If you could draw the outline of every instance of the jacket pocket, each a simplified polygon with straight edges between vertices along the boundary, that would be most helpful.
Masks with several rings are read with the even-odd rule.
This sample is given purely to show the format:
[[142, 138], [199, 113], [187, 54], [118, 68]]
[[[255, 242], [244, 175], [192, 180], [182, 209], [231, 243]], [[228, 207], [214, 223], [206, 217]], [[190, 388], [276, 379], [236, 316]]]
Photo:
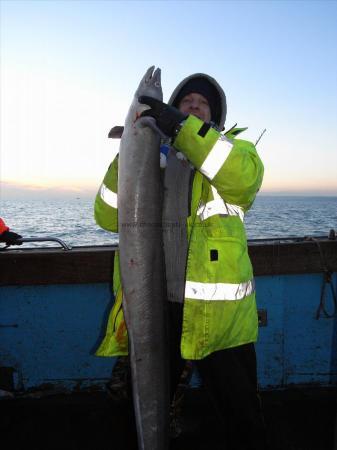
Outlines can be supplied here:
[[252, 279], [252, 268], [246, 243], [241, 239], [233, 237], [209, 237], [207, 240], [207, 256], [208, 274], [210, 282], [215, 282], [238, 283]]

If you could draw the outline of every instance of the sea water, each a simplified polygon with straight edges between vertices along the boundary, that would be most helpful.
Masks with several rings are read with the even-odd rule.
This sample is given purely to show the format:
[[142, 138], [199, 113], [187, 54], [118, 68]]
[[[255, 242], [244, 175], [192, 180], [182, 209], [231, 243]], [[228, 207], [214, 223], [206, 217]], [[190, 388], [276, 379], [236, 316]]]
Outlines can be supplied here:
[[[52, 237], [61, 239], [71, 246], [104, 245], [110, 245], [118, 243], [118, 235], [103, 230], [95, 223], [93, 209], [94, 199], [73, 198], [75, 199], [51, 200], [0, 200], [0, 215], [11, 229], [25, 237]], [[337, 230], [337, 197], [273, 196], [259, 195], [251, 209], [245, 214], [245, 223], [248, 239], [279, 238], [291, 236], [303, 237], [308, 236], [328, 236], [329, 230], [333, 229]], [[58, 246], [54, 243], [26, 243], [24, 247], [47, 246]]]

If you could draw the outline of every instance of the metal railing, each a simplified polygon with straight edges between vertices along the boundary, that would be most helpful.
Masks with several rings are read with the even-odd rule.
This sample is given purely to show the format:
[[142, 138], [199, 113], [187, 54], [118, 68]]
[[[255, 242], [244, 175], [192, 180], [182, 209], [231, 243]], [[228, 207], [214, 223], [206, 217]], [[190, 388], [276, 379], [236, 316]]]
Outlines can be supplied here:
[[[316, 236], [302, 236], [304, 237], [296, 236], [285, 236], [265, 238], [248, 239], [248, 244], [253, 243], [258, 243], [262, 244], [266, 242], [276, 242], [278, 243], [287, 241], [296, 242], [320, 241], [321, 240], [336, 240], [337, 236], [336, 230], [331, 229], [328, 235]], [[50, 237], [33, 237], [29, 238], [20, 238], [16, 240], [13, 244], [7, 245], [0, 250], [6, 249], [12, 246], [19, 245], [30, 242], [57, 242], [63, 249], [67, 251], [73, 248], [67, 244], [62, 240], [58, 238]], [[117, 250], [119, 246], [118, 243], [113, 245], [115, 250]]]
[[[16, 240], [17, 244], [15, 243], [11, 245], [19, 245], [23, 243], [30, 242], [56, 242], [61, 245], [63, 249], [67, 251], [71, 250], [71, 246], [67, 245], [65, 242], [58, 238], [50, 237], [42, 237], [44, 238], [36, 237], [33, 237], [29, 238], [20, 238]], [[9, 247], [8, 245], [4, 248], [8, 248]]]

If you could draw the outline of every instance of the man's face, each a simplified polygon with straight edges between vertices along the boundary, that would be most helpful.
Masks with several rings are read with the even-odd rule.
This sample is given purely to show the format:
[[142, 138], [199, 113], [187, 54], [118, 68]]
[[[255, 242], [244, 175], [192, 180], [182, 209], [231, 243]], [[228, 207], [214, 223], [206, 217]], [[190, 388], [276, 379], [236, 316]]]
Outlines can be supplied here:
[[181, 99], [178, 109], [185, 114], [192, 114], [200, 119], [205, 122], [210, 122], [211, 118], [211, 112], [209, 104], [206, 98], [200, 94], [196, 93], [190, 93]]

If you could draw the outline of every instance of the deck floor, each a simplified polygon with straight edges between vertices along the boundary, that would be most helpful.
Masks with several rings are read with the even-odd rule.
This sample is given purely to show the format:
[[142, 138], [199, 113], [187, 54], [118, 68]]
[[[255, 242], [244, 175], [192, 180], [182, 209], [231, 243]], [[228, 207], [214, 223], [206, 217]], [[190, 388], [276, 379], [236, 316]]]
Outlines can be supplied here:
[[[73, 450], [134, 450], [134, 439], [129, 429], [130, 411], [125, 401], [114, 402], [106, 392], [81, 392], [80, 393], [49, 395], [38, 399], [28, 398], [18, 398], [0, 401], [0, 439], [2, 449], [15, 449], [52, 450], [56, 449]], [[262, 398], [270, 443], [273, 450], [333, 450], [334, 433], [337, 401], [337, 390], [307, 389], [295, 389], [283, 391], [262, 391]], [[225, 450], [223, 443], [223, 436], [203, 389], [188, 389], [185, 395], [181, 413], [182, 433], [171, 442], [171, 450]]]

